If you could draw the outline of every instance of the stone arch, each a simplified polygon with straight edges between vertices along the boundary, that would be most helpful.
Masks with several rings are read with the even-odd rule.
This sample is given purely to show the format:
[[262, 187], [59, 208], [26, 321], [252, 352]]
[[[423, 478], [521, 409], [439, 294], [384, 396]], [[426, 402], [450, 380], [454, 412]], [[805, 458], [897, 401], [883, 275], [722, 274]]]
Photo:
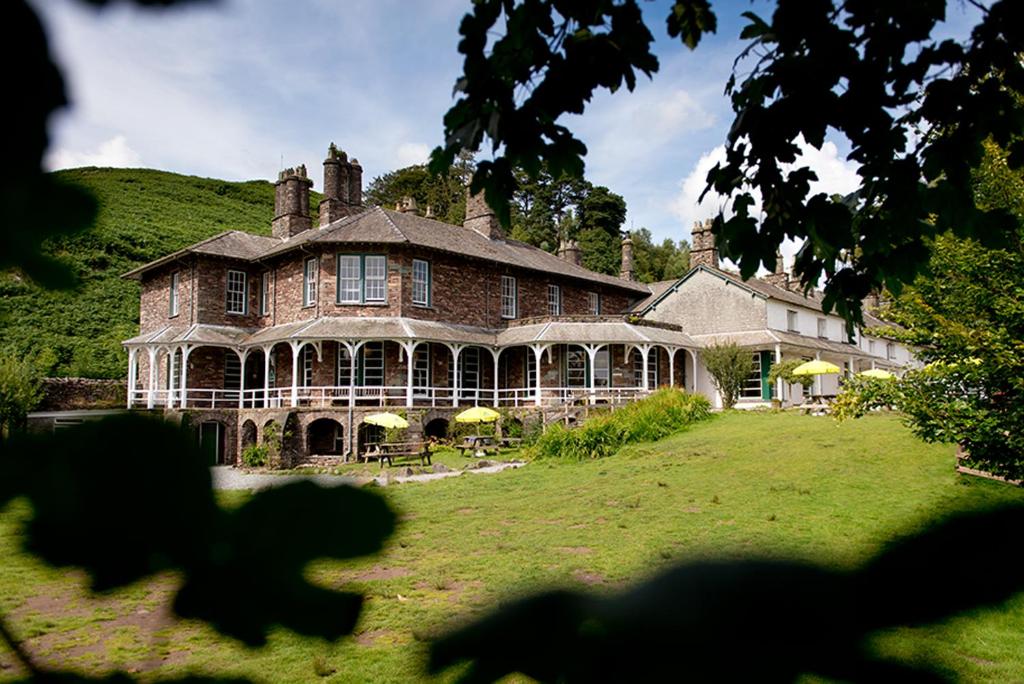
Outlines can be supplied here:
[[344, 451], [344, 429], [340, 422], [332, 418], [322, 417], [309, 422], [306, 427], [306, 455], [342, 455]]
[[448, 436], [449, 422], [445, 417], [436, 417], [425, 423], [423, 429], [423, 438], [440, 440], [444, 439]]
[[257, 441], [257, 434], [258, 430], [256, 424], [253, 420], [249, 419], [243, 422], [240, 432], [240, 449], [243, 450], [250, 446], [256, 445]]

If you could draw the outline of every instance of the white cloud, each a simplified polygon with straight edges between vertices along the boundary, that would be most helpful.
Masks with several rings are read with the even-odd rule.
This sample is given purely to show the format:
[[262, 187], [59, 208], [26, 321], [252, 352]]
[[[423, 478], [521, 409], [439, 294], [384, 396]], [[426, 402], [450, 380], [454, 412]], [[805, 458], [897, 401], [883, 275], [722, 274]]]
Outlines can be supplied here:
[[395, 153], [395, 161], [398, 167], [403, 167], [418, 164], [422, 164], [426, 163], [430, 152], [430, 147], [423, 143], [407, 143], [399, 144]]
[[142, 159], [139, 153], [132, 148], [124, 135], [117, 135], [101, 143], [102, 144], [90, 151], [77, 151], [64, 148], [59, 148], [50, 152], [47, 156], [46, 165], [48, 169], [53, 170], [88, 166], [105, 167], [142, 167]]
[[[679, 191], [670, 204], [673, 212], [682, 222], [685, 230], [688, 235], [694, 223], [712, 217], [722, 210], [728, 217], [732, 213], [725, 197], [712, 191], [707, 194], [702, 201], [698, 201], [706, 185], [707, 174], [714, 165], [725, 161], [725, 147], [721, 145], [702, 155], [691, 171], [679, 184]], [[832, 141], [826, 141], [819, 150], [810, 145], [801, 138], [796, 141], [801, 153], [794, 164], [783, 166], [784, 171], [805, 166], [811, 168], [819, 178], [810, 184], [811, 194], [849, 194], [859, 186], [860, 178], [857, 174], [857, 165], [840, 158], [837, 146]], [[788, 239], [780, 246], [785, 261], [788, 266], [801, 244], [794, 240]], [[761, 194], [756, 190], [751, 193], [755, 199], [752, 212], [755, 216], [761, 213]]]

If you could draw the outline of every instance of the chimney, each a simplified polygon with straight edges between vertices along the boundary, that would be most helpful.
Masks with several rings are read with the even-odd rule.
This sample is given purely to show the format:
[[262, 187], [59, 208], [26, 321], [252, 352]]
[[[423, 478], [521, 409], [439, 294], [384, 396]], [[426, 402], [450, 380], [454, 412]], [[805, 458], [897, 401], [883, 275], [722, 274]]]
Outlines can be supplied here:
[[272, 225], [272, 234], [279, 239], [286, 239], [311, 228], [309, 193], [312, 182], [307, 176], [304, 164], [294, 168], [289, 168], [279, 173], [279, 178], [275, 185], [275, 210]]
[[715, 238], [711, 231], [713, 219], [708, 219], [703, 222], [695, 222], [692, 231], [692, 241], [690, 255], [690, 262], [691, 268], [703, 265], [713, 268], [719, 268], [718, 254], [715, 244]]
[[621, 243], [621, 255], [620, 278], [625, 280], [636, 281], [633, 254], [633, 241], [627, 232]]
[[362, 169], [354, 158], [350, 164], [345, 152], [338, 149], [332, 141], [324, 162], [324, 185], [323, 196], [319, 208], [319, 225], [323, 227], [341, 218], [357, 213], [361, 210], [362, 200], [361, 181]]
[[782, 289], [788, 289], [789, 276], [783, 265], [783, 258], [781, 252], [777, 250], [776, 255], [776, 264], [774, 272], [764, 277], [763, 280], [768, 283]]
[[434, 219], [435, 215], [432, 207], [429, 203], [426, 206], [424, 217], [430, 219]]
[[466, 211], [463, 226], [475, 231], [492, 240], [503, 240], [505, 236], [496, 215], [486, 202], [483, 191], [472, 195], [467, 185]]
[[410, 196], [404, 196], [397, 209], [402, 213], [406, 213], [419, 214], [418, 207], [416, 200]]
[[579, 244], [576, 240], [562, 240], [559, 244], [557, 256], [577, 266], [581, 266], [581, 252]]

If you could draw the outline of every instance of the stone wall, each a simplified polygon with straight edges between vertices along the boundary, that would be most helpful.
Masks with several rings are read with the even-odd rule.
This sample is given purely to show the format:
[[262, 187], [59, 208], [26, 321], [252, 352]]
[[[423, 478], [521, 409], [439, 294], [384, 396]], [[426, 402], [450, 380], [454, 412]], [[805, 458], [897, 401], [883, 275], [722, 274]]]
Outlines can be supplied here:
[[682, 326], [685, 331], [694, 335], [761, 330], [767, 327], [767, 307], [764, 299], [709, 272], [701, 270], [692, 275], [673, 292], [664, 297], [645, 317], [649, 320]]
[[52, 411], [124, 408], [126, 393], [126, 382], [121, 380], [109, 380], [78, 378], [45, 378], [42, 382], [43, 399], [34, 411]]

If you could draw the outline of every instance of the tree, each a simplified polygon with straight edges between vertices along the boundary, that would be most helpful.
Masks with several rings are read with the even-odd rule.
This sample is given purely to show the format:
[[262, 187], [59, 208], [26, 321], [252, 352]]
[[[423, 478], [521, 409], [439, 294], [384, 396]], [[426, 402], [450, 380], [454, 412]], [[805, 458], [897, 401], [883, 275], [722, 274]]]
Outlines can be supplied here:
[[723, 408], [728, 409], [733, 408], [743, 387], [753, 370], [753, 359], [750, 350], [744, 349], [733, 343], [712, 344], [701, 351], [702, 360], [712, 380], [722, 399]]
[[649, 229], [643, 228], [629, 233], [633, 243], [634, 256], [638, 281], [651, 282], [676, 279], [684, 275], [689, 271], [690, 261], [690, 248], [686, 241], [675, 242], [667, 238], [659, 245], [654, 244]]
[[429, 206], [437, 219], [454, 224], [461, 224], [465, 216], [466, 187], [473, 173], [473, 160], [471, 155], [465, 154], [459, 156], [448, 170], [441, 174], [431, 173], [425, 165], [415, 165], [402, 168], [374, 178], [366, 189], [366, 198], [369, 204], [392, 208], [406, 197], [412, 197], [423, 212]]
[[[1024, 307], [1024, 230], [1019, 229], [1007, 249], [989, 249], [974, 240], [944, 233], [933, 241], [928, 269], [890, 303], [885, 315], [903, 326], [886, 331], [918, 349], [917, 355], [926, 366], [909, 371], [897, 382], [886, 383], [880, 388], [876, 383], [854, 383], [844, 388], [842, 417], [856, 417], [875, 405], [893, 405], [904, 412], [913, 431], [927, 441], [960, 442], [978, 468], [1016, 479], [1024, 478]], [[1024, 172], [1010, 168], [1006, 152], [988, 141], [983, 161], [972, 176], [978, 206], [985, 210], [1000, 209], [1024, 220]]]
[[[707, 189], [729, 197], [731, 216], [718, 215], [712, 228], [722, 255], [738, 263], [743, 277], [751, 277], [761, 265], [774, 271], [778, 247], [788, 237], [803, 242], [793, 267], [807, 289], [825, 279], [824, 311], [835, 310], [847, 319], [850, 335], [860, 321], [863, 297], [884, 286], [896, 293], [926, 266], [933, 238], [950, 230], [994, 248], [1005, 244], [1019, 222], [1006, 210], [976, 206], [969, 173], [981, 162], [983, 141], [991, 139], [1008, 150], [1012, 169], [1024, 164], [1024, 141], [1012, 140], [1024, 127], [1024, 106], [1011, 92], [1024, 92], [1024, 2], [999, 0], [987, 8], [971, 2], [983, 15], [965, 42], [936, 37], [947, 4], [942, 0], [878, 3], [849, 0], [779, 0], [769, 21], [749, 12], [741, 37], [748, 42], [727, 85], [735, 115], [726, 143], [726, 161], [709, 172]], [[460, 97], [444, 117], [445, 142], [432, 153], [432, 168], [445, 168], [462, 149], [478, 150], [487, 138], [496, 157], [480, 164], [472, 182], [474, 191], [484, 189], [503, 222], [509, 223], [507, 196], [516, 190], [515, 167], [535, 175], [544, 164], [555, 174], [583, 175], [586, 148], [561, 121], [563, 113], [581, 114], [597, 89], [634, 89], [638, 72], [650, 77], [659, 69], [637, 1], [479, 0], [460, 25], [463, 73], [455, 84]], [[797, 164], [800, 140], [820, 149], [828, 130], [846, 138], [852, 148], [848, 158], [859, 165], [860, 188], [842, 201], [809, 191], [814, 172]], [[718, 22], [707, 0], [676, 0], [667, 17], [668, 34], [694, 49], [705, 32], [715, 32]], [[761, 196], [760, 217], [752, 212], [755, 193]]]
[[805, 362], [799, 359], [792, 359], [773, 364], [769, 370], [768, 382], [774, 385], [780, 378], [786, 385], [801, 384], [805, 390], [813, 386], [815, 376], [809, 375], [796, 375], [792, 372]]
[[24, 424], [27, 413], [37, 405], [41, 397], [40, 379], [34, 365], [27, 360], [16, 358], [7, 354], [0, 354], [0, 440], [6, 438], [11, 430]]

